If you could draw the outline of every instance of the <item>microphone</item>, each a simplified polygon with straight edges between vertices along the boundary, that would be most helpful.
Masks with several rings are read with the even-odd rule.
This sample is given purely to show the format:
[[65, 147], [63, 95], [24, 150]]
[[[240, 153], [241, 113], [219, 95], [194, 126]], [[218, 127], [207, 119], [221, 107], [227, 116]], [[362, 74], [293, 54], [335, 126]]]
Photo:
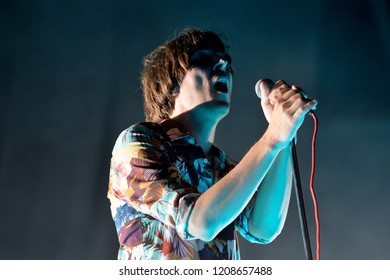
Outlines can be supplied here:
[[[255, 92], [259, 99], [260, 98], [261, 100], [261, 89], [260, 84], [263, 82], [267, 82], [270, 89], [271, 91], [275, 84], [272, 80], [268, 79], [260, 79], [255, 85]], [[301, 89], [299, 93], [300, 93], [306, 100], [308, 96], [307, 93], [302, 90]], [[314, 114], [313, 110], [310, 110], [309, 113], [310, 115], [314, 115]]]

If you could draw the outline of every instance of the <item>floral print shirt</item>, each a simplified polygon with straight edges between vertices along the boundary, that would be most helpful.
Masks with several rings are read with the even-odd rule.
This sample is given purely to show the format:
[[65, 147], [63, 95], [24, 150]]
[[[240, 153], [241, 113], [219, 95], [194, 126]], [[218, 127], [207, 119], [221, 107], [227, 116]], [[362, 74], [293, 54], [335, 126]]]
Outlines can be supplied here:
[[147, 260], [178, 259], [240, 259], [238, 244], [237, 231], [250, 242], [259, 243], [263, 242], [250, 234], [248, 230], [248, 219], [253, 207], [253, 199], [235, 221], [219, 233], [212, 241], [206, 242], [191, 236], [187, 231], [187, 220], [195, 203], [199, 196], [230, 171], [236, 164], [222, 151], [213, 145], [207, 157], [191, 135], [187, 133], [174, 120], [168, 120], [160, 124], [147, 122], [134, 125], [122, 132], [118, 138], [113, 149], [109, 179], [108, 197], [111, 203], [111, 211], [118, 235], [119, 244], [118, 259], [143, 259]]

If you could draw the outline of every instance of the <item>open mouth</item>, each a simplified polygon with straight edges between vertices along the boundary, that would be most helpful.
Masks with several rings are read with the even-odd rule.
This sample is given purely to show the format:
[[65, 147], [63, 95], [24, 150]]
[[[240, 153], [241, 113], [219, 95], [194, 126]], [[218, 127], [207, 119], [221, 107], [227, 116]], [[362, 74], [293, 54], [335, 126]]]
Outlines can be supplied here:
[[228, 93], [228, 91], [227, 80], [224, 78], [219, 78], [214, 84], [214, 89], [219, 92], [224, 93]]

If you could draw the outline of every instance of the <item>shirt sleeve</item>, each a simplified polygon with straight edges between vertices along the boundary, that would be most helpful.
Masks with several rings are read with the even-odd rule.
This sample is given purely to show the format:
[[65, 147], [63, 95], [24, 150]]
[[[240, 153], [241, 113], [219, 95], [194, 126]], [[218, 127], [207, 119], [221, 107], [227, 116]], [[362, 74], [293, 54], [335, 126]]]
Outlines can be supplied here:
[[140, 124], [131, 127], [121, 133], [115, 144], [112, 155], [109, 184], [109, 194], [124, 202], [129, 205], [137, 211], [150, 216], [159, 221], [168, 227], [175, 228], [180, 237], [186, 239], [193, 239], [194, 237], [187, 233], [187, 226], [188, 218], [196, 200], [200, 195], [196, 188], [187, 183], [181, 176], [175, 164], [175, 154], [169, 140], [156, 130]]

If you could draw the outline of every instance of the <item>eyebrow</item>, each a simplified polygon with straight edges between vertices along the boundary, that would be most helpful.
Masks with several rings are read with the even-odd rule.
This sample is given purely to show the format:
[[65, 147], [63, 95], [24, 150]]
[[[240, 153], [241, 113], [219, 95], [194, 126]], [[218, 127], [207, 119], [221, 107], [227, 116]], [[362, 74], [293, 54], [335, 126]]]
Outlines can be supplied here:
[[217, 51], [210, 49], [202, 49], [195, 51], [190, 57], [190, 59], [194, 57], [195, 55], [195, 57], [200, 54], [208, 54], [217, 55], [221, 58], [228, 61], [229, 64], [233, 63], [232, 62], [231, 56], [226, 52], [225, 53]]

